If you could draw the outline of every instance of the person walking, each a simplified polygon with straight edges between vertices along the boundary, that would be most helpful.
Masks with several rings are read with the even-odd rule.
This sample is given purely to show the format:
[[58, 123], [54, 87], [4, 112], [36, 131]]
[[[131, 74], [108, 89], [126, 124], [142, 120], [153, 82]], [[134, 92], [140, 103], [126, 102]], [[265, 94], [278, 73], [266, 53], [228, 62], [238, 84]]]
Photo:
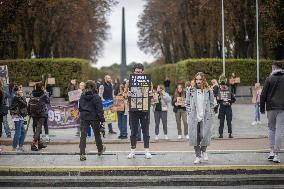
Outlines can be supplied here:
[[[150, 111], [149, 109], [146, 111], [129, 111], [129, 116], [131, 131], [130, 142], [131, 140], [131, 150], [128, 156], [128, 160], [129, 159], [135, 158], [135, 152], [137, 140], [137, 135], [138, 131], [139, 123], [140, 122], [143, 135], [143, 139], [145, 152], [145, 157], [146, 159], [150, 159], [153, 157], [152, 156], [149, 150], [149, 142], [150, 138], [149, 133], [149, 115]], [[143, 64], [139, 63], [138, 63], [133, 66], [133, 74], [143, 74], [144, 72], [144, 68]], [[131, 97], [129, 98], [131, 99], [132, 92], [128, 89], [127, 97]], [[149, 91], [149, 96], [152, 96], [152, 91]]]
[[255, 83], [255, 90], [253, 90], [253, 95], [252, 102], [255, 106], [255, 118], [253, 122], [252, 121], [252, 125], [254, 125], [261, 124], [260, 117], [260, 97], [262, 89], [260, 83]]
[[209, 146], [211, 141], [211, 131], [213, 112], [214, 105], [213, 94], [208, 84], [204, 73], [199, 72], [195, 75], [193, 84], [190, 90], [187, 91], [186, 96], [186, 106], [188, 115], [189, 131], [189, 142], [191, 146], [194, 146], [195, 153], [196, 159], [195, 157], [194, 164], [202, 163], [202, 156], [204, 161], [208, 161], [208, 155], [206, 152], [207, 146]]
[[173, 107], [173, 112], [174, 110], [177, 125], [178, 137], [178, 139], [181, 139], [182, 137], [181, 120], [183, 121], [184, 131], [183, 133], [187, 140], [188, 138], [189, 140], [188, 130], [187, 117], [185, 103], [186, 96], [186, 92], [183, 86], [184, 85], [179, 84], [176, 89], [174, 94], [172, 103]]
[[159, 130], [160, 120], [162, 120], [163, 129], [164, 133], [164, 137], [167, 141], [168, 140], [167, 131], [168, 133], [167, 124], [167, 119], [168, 105], [169, 105], [171, 101], [171, 97], [169, 95], [165, 90], [165, 88], [163, 85], [159, 85], [157, 88], [157, 101], [154, 103], [153, 104], [154, 115], [155, 123], [155, 140], [159, 140]]
[[103, 130], [104, 132], [104, 127], [105, 121], [103, 107], [102, 102], [100, 97], [97, 93], [96, 91], [97, 87], [95, 82], [89, 79], [86, 83], [85, 89], [82, 94], [79, 101], [80, 123], [81, 133], [80, 138], [80, 142], [79, 146], [80, 150], [80, 161], [84, 161], [87, 159], [85, 155], [86, 155], [85, 151], [86, 145], [87, 129], [91, 126], [93, 130], [95, 138], [95, 142], [97, 147], [98, 152], [98, 156], [101, 156], [106, 149], [102, 142], [101, 135], [100, 131]]
[[268, 124], [269, 134], [270, 154], [269, 155], [268, 160], [276, 163], [280, 163], [279, 152], [280, 152], [283, 133], [284, 131], [284, 100], [283, 96], [284, 92], [284, 77], [283, 62], [274, 62], [272, 66], [272, 72], [270, 76], [266, 79], [260, 98], [260, 112], [263, 114], [267, 111]]
[[232, 131], [232, 115], [233, 117], [232, 109], [231, 105], [236, 101], [234, 94], [230, 91], [229, 87], [226, 85], [227, 81], [226, 77], [223, 75], [221, 75], [219, 79], [220, 87], [218, 94], [217, 99], [218, 104], [220, 105], [218, 118], [220, 119], [219, 134], [219, 138], [223, 138], [224, 122], [226, 117], [226, 119], [228, 128], [229, 138], [233, 138]]
[[14, 89], [15, 95], [12, 100], [10, 109], [10, 113], [12, 117], [12, 121], [14, 122], [15, 126], [15, 132], [12, 144], [13, 149], [11, 150], [16, 151], [17, 149], [17, 147], [19, 147], [18, 150], [24, 152], [24, 148], [23, 147], [25, 138], [25, 134], [24, 119], [27, 115], [28, 114], [27, 107], [27, 103], [22, 90], [20, 90], [18, 86], [15, 86]]
[[[113, 100], [113, 91], [112, 80], [110, 76], [108, 75], [106, 75], [104, 79], [104, 81], [99, 88], [99, 94], [101, 94], [101, 96], [100, 96], [102, 100]], [[113, 129], [112, 123], [108, 123], [108, 126], [109, 134], [116, 134], [116, 133]]]

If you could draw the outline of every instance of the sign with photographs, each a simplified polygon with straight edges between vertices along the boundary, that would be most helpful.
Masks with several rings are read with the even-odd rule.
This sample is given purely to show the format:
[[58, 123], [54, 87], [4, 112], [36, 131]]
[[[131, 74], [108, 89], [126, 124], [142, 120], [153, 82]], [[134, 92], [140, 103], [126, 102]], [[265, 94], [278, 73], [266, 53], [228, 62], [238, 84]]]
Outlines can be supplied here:
[[82, 93], [82, 90], [79, 89], [77, 90], [70, 91], [68, 92], [69, 102], [78, 101], [79, 100]]
[[177, 97], [177, 103], [176, 101], [177, 105], [178, 106], [185, 106], [185, 99], [182, 97]]
[[129, 102], [129, 111], [149, 111], [150, 105], [149, 90], [150, 92], [151, 86], [151, 80], [150, 75], [144, 74], [131, 74], [129, 79], [131, 95]]
[[124, 97], [122, 96], [116, 96], [114, 102], [112, 109], [114, 111], [124, 111]]
[[48, 106], [48, 127], [51, 129], [63, 129], [68, 128], [79, 127], [80, 123], [79, 115], [79, 111], [77, 103], [73, 103], [73, 104], [65, 106]]

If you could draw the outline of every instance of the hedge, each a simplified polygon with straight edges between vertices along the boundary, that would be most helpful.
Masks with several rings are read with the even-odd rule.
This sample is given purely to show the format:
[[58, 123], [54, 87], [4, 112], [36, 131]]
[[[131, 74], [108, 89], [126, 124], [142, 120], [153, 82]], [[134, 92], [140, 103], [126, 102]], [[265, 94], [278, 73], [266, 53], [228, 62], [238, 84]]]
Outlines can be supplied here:
[[[193, 79], [194, 75], [198, 72], [204, 72], [206, 75], [208, 83], [212, 78], [218, 79], [222, 72], [222, 59], [188, 59], [176, 63], [176, 64], [165, 65], [157, 67], [147, 70], [147, 73], [150, 73], [152, 78], [153, 84], [156, 85], [163, 83], [167, 75], [171, 81], [171, 92], [173, 92], [175, 87], [178, 80], [182, 80], [184, 82]], [[241, 86], [252, 86], [256, 81], [256, 60], [252, 59], [226, 59], [226, 76], [228, 77], [233, 72], [239, 77], [241, 78]], [[263, 83], [267, 77], [271, 72], [271, 65], [274, 60], [264, 60], [264, 59], [260, 61], [260, 82]]]
[[99, 70], [95, 68], [92, 68], [90, 64], [87, 60], [74, 58], [60, 58], [56, 59], [20, 59], [4, 60], [0, 60], [0, 65], [7, 65], [9, 72], [9, 77], [10, 81], [13, 81], [18, 84], [22, 84], [24, 86], [28, 86], [29, 81], [37, 81], [41, 80], [41, 75], [50, 73], [49, 74], [56, 79], [56, 86], [61, 88], [61, 95], [64, 96], [67, 94], [67, 89], [70, 79], [76, 79], [80, 82], [81, 81], [85, 81], [89, 79], [95, 79], [103, 77], [104, 73]]

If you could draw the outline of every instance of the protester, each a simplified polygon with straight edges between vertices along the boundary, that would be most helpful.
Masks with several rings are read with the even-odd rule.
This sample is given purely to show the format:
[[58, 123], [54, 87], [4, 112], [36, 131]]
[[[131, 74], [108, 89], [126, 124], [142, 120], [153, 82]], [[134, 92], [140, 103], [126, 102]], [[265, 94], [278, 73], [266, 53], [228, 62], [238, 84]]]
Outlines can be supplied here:
[[12, 121], [14, 122], [15, 126], [15, 133], [12, 144], [13, 149], [11, 150], [16, 151], [18, 146], [19, 146], [18, 150], [23, 152], [24, 151], [25, 151], [23, 147], [25, 138], [25, 132], [24, 121], [25, 115], [26, 117], [28, 113], [27, 108], [27, 103], [22, 90], [17, 86], [15, 86], [14, 89], [14, 91], [16, 95], [13, 97], [10, 109], [10, 113], [12, 117]]
[[233, 138], [232, 131], [232, 118], [233, 114], [232, 113], [232, 109], [231, 105], [236, 101], [234, 94], [230, 91], [229, 87], [226, 85], [227, 81], [226, 77], [223, 75], [221, 75], [219, 79], [219, 82], [220, 86], [218, 94], [217, 99], [218, 104], [220, 105], [218, 118], [220, 119], [219, 134], [219, 138], [223, 138], [223, 133], [225, 117], [226, 119], [228, 128], [229, 138]]
[[178, 135], [178, 139], [182, 138], [181, 120], [182, 118], [184, 129], [184, 136], [188, 139], [189, 139], [188, 130], [187, 117], [185, 103], [186, 96], [186, 92], [182, 85], [179, 84], [176, 89], [174, 94], [172, 103], [173, 107], [173, 112], [174, 110], [177, 126]]
[[237, 84], [236, 77], [235, 73], [232, 73], [229, 79], [230, 89], [231, 87], [231, 91], [235, 96], [236, 94]]
[[195, 153], [196, 159], [195, 157], [194, 164], [201, 163], [201, 158], [202, 156], [204, 161], [208, 161], [208, 155], [206, 152], [207, 146], [210, 145], [211, 138], [211, 134], [212, 118], [214, 105], [213, 94], [206, 80], [204, 73], [199, 72], [195, 75], [191, 90], [188, 90], [186, 94], [186, 103], [188, 116], [189, 130], [189, 139], [190, 145], [194, 146]]
[[261, 124], [260, 117], [260, 97], [262, 89], [260, 83], [255, 83], [255, 90], [253, 90], [253, 95], [252, 102], [255, 106], [255, 119], [252, 123], [252, 125], [254, 125]]
[[165, 90], [165, 88], [163, 85], [159, 85], [157, 88], [157, 100], [154, 104], [153, 102], [153, 107], [155, 123], [155, 140], [159, 140], [159, 130], [160, 120], [162, 120], [162, 121], [164, 136], [165, 139], [168, 140], [168, 136], [167, 135], [168, 131], [167, 126], [167, 119], [168, 107], [171, 101], [171, 97], [169, 95]]
[[[12, 100], [12, 98], [13, 98], [15, 94], [13, 90], [14, 86], [14, 82], [11, 81], [7, 87], [7, 85], [2, 79], [3, 86], [2, 84], [4, 91], [4, 105], [8, 107], [9, 108], [11, 104]], [[4, 114], [6, 115], [3, 115], [3, 121], [1, 125], [1, 129], [2, 129], [2, 125], [3, 125], [5, 133], [7, 137], [7, 138], [11, 138], [11, 130], [9, 126], [8, 118], [8, 114]]]
[[284, 100], [283, 96], [284, 92], [284, 77], [283, 62], [274, 62], [272, 66], [272, 72], [270, 76], [266, 79], [260, 98], [260, 113], [264, 114], [266, 108], [268, 121], [269, 137], [270, 149], [271, 149], [268, 160], [276, 163], [280, 163], [279, 153], [281, 149], [281, 145], [284, 127]]
[[74, 80], [71, 80], [68, 86], [68, 92], [71, 91], [79, 89], [78, 88], [76, 79], [72, 79]]
[[214, 96], [214, 110], [215, 116], [218, 116], [218, 110], [219, 104], [217, 103], [217, 99], [219, 91], [219, 87], [218, 83], [216, 79], [212, 79], [214, 80], [211, 80], [212, 87], [211, 88], [213, 92]]
[[85, 162], [86, 158], [85, 154], [86, 155], [85, 151], [86, 145], [87, 129], [91, 126], [93, 129], [94, 134], [95, 138], [95, 142], [97, 147], [98, 153], [100, 157], [106, 149], [102, 142], [100, 130], [101, 132], [102, 128], [104, 132], [104, 127], [105, 121], [103, 108], [101, 99], [99, 95], [97, 94], [96, 89], [97, 89], [95, 81], [87, 80], [85, 89], [80, 98], [79, 102], [80, 120], [81, 120], [80, 125], [81, 130], [80, 145], [79, 144], [80, 150], [80, 160]]
[[117, 96], [120, 91], [120, 85], [121, 87], [119, 79], [117, 77], [114, 81], [114, 88], [113, 86], [114, 90], [114, 96]]
[[[99, 87], [99, 94], [102, 100], [113, 100], [113, 93], [112, 80], [110, 76], [108, 75], [106, 75], [104, 79], [104, 83]], [[108, 123], [108, 126], [109, 134], [116, 134], [116, 133], [113, 129], [112, 123]]]
[[0, 117], [0, 137], [2, 137], [2, 129], [3, 117], [5, 114], [6, 113], [4, 109], [5, 109], [5, 101], [4, 97], [5, 99], [5, 94], [3, 88], [3, 82], [4, 81], [0, 80], [0, 107], [1, 105], [0, 110], [1, 108]]
[[[145, 152], [145, 157], [146, 159], [150, 159], [153, 157], [152, 156], [149, 150], [149, 142], [150, 138], [149, 133], [149, 113], [150, 113], [149, 109], [146, 111], [129, 111], [129, 115], [131, 130], [131, 138], [130, 136], [131, 144], [131, 150], [128, 156], [129, 160], [135, 157], [135, 152], [137, 140], [137, 136], [139, 123], [140, 122], [143, 135], [144, 146]], [[144, 67], [142, 64], [138, 63], [133, 66], [133, 74], [143, 74], [144, 72]], [[131, 98], [131, 91], [127, 90], [129, 91], [127, 95], [127, 96]], [[152, 96], [152, 91], [149, 91], [149, 96]]]
[[171, 82], [169, 78], [167, 76], [164, 82], [165, 92], [169, 94], [170, 94], [170, 84]]
[[122, 111], [117, 111], [118, 122], [118, 126], [120, 133], [118, 137], [120, 139], [126, 139], [128, 138], [127, 127], [127, 116], [124, 100], [124, 87], [122, 84], [120, 87], [119, 93], [116, 95], [122, 98], [123, 102], [123, 106], [124, 110]]
[[31, 150], [33, 151], [37, 151], [43, 148], [44, 148], [48, 147], [41, 141], [41, 137], [40, 136], [42, 132], [42, 127], [44, 124], [45, 119], [47, 115], [45, 112], [45, 104], [49, 104], [50, 102], [48, 95], [44, 92], [42, 83], [41, 82], [37, 82], [35, 86], [35, 90], [32, 91], [32, 96], [29, 101], [28, 106], [28, 114], [32, 117], [34, 122], [36, 123], [36, 127], [34, 137], [34, 139], [31, 145]]

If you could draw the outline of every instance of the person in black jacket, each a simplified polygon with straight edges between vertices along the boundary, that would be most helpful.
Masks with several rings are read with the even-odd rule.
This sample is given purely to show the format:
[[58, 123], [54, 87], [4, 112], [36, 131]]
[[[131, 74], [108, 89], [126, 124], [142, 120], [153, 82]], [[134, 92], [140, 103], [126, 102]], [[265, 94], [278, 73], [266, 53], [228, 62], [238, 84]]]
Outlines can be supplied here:
[[10, 109], [10, 113], [12, 117], [12, 121], [14, 122], [15, 126], [15, 132], [12, 145], [14, 151], [16, 150], [17, 146], [19, 146], [18, 150], [20, 151], [24, 151], [23, 145], [24, 145], [25, 136], [24, 117], [27, 116], [27, 103], [22, 90], [21, 91], [17, 85], [16, 87], [15, 85], [14, 90], [16, 94], [13, 98], [11, 104]]
[[[31, 146], [31, 150], [33, 151], [37, 151], [43, 148], [46, 148], [47, 146], [43, 144], [40, 140], [40, 136], [42, 132], [42, 126], [44, 125], [44, 121], [47, 115], [44, 110], [45, 108], [45, 104], [49, 104], [50, 102], [48, 95], [44, 92], [42, 83], [41, 82], [37, 82], [35, 86], [35, 90], [32, 91], [32, 96], [29, 102], [28, 107], [28, 111], [29, 115], [33, 118], [33, 122], [37, 123], [36, 124], [36, 130], [34, 135], [34, 139]], [[32, 101], [37, 102], [38, 99], [40, 106], [37, 106], [37, 104], [33, 104]], [[34, 110], [34, 107], [37, 107], [37, 110]]]
[[99, 95], [97, 94], [96, 89], [96, 84], [93, 80], [88, 80], [86, 83], [86, 87], [79, 100], [79, 104], [80, 118], [81, 122], [80, 123], [81, 132], [80, 143], [79, 148], [80, 146], [80, 158], [81, 162], [86, 160], [85, 153], [86, 144], [87, 130], [89, 126], [91, 126], [93, 130], [95, 138], [96, 145], [98, 150], [98, 155], [100, 156], [104, 152], [106, 148], [102, 143], [101, 135], [100, 131], [103, 129], [104, 130], [105, 119], [104, 118], [104, 113], [101, 99]]
[[274, 62], [272, 66], [272, 72], [270, 76], [266, 79], [260, 98], [260, 111], [263, 115], [265, 112], [265, 108], [266, 108], [268, 120], [269, 137], [269, 141], [271, 150], [269, 155], [268, 160], [272, 161], [276, 163], [280, 163], [280, 159], [278, 155], [279, 151], [280, 151], [281, 147], [282, 136], [284, 131], [284, 97], [283, 99], [284, 93], [284, 76], [283, 63], [279, 62]]
[[234, 95], [226, 84], [227, 82], [227, 78], [226, 80], [225, 76], [221, 75], [219, 79], [220, 87], [220, 88], [218, 92], [217, 101], [219, 105], [220, 105], [218, 118], [220, 119], [219, 134], [219, 138], [223, 138], [223, 133], [224, 125], [225, 117], [226, 119], [228, 128], [229, 138], [233, 138], [232, 133], [232, 123], [231, 125], [232, 119], [232, 110], [231, 106], [236, 100]]

